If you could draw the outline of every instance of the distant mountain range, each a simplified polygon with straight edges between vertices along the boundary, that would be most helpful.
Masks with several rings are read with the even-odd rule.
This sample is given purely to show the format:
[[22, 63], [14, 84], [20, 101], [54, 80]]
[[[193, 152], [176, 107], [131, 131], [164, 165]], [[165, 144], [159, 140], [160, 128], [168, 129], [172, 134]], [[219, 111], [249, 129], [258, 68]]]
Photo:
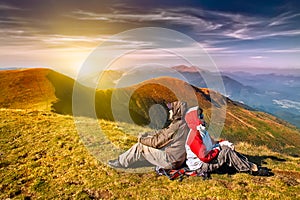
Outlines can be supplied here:
[[[225, 95], [233, 100], [238, 101], [255, 109], [270, 113], [291, 123], [300, 128], [300, 93], [296, 91], [300, 91], [300, 75], [289, 75], [267, 74], [261, 74], [257, 75], [243, 72], [234, 72], [230, 73], [221, 73], [225, 88], [226, 93]], [[190, 83], [198, 87], [206, 87], [206, 85], [202, 75], [212, 77], [217, 75], [207, 71], [199, 73], [191, 69], [191, 67], [180, 66], [174, 68], [182, 72], [187, 79], [190, 80]]]
[[[128, 87], [135, 84], [154, 78], [166, 76], [180, 79], [200, 88], [208, 88], [205, 79], [216, 80], [220, 75], [224, 84], [225, 92], [216, 88], [215, 89], [231, 99], [239, 102], [261, 111], [267, 112], [285, 120], [300, 128], [300, 93], [296, 91], [300, 91], [300, 76], [270, 74], [258, 75], [243, 72], [225, 73], [220, 74], [199, 69], [195, 67], [189, 67], [182, 65], [181, 65], [170, 68], [151, 68], [135, 69], [129, 73], [115, 70], [105, 71], [98, 83], [98, 87], [102, 89], [124, 87]], [[96, 78], [87, 77], [87, 80], [96, 80]], [[98, 77], [99, 73], [92, 76]]]
[[[206, 119], [209, 125], [213, 127], [211, 116], [212, 109], [211, 105], [214, 104], [217, 109], [221, 109], [225, 102], [227, 103], [226, 118], [224, 127], [221, 137], [235, 142], [242, 141], [257, 145], [266, 145], [271, 149], [277, 151], [282, 151], [294, 155], [300, 155], [300, 136], [299, 129], [280, 119], [271, 115], [262, 112], [256, 111], [245, 105], [232, 100], [213, 91], [199, 88], [176, 78], [168, 77], [161, 77], [152, 79], [127, 87], [95, 90], [92, 88], [76, 83], [78, 88], [78, 94], [84, 97], [89, 92], [95, 92], [95, 110], [98, 118], [114, 121], [117, 117], [113, 114], [120, 114], [129, 110], [130, 115], [134, 123], [141, 125], [149, 125], [156, 128], [168, 122], [165, 121], [166, 114], [162, 106], [157, 109], [151, 110], [154, 105], [162, 105], [166, 102], [172, 102], [179, 98], [185, 101], [191, 106], [198, 104], [205, 110]], [[57, 72], [47, 69], [27, 69], [25, 70], [16, 70], [0, 71], [0, 90], [1, 94], [0, 103], [0, 108], [21, 109], [28, 109], [51, 110], [58, 113], [72, 115], [72, 101], [74, 80]], [[91, 114], [86, 110], [83, 101], [82, 111], [82, 115], [88, 116]], [[116, 107], [118, 113], [113, 113], [112, 107]], [[211, 99], [212, 94], [216, 94], [218, 98]], [[126, 121], [127, 118], [117, 118], [117, 120]], [[153, 116], [158, 117], [153, 120]], [[129, 99], [127, 102], [123, 99]]]
[[238, 97], [233, 97], [234, 100], [241, 100], [246, 104], [254, 108], [270, 113], [283, 119], [299, 127], [300, 127], [300, 74], [289, 75], [267, 74], [255, 74], [240, 72], [235, 72], [233, 73], [226, 73], [226, 77], [227, 76], [238, 81], [246, 87], [250, 87], [255, 88], [256, 91], [254, 97], [253, 95]]

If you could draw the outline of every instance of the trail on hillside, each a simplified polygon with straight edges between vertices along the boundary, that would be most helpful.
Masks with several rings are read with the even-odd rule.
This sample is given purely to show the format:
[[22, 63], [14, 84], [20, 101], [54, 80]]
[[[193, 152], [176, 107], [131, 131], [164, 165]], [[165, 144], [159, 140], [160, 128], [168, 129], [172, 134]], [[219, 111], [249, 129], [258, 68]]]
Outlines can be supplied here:
[[227, 112], [227, 114], [228, 114], [239, 121], [240, 122], [250, 128], [257, 130], [257, 128], [242, 120], [236, 116], [231, 113], [232, 112]]

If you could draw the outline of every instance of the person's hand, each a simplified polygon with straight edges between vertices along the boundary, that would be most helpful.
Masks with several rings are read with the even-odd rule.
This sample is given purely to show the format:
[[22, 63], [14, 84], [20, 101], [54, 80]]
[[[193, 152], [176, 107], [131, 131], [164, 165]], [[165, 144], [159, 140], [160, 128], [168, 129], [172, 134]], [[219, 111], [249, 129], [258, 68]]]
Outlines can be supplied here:
[[148, 132], [143, 132], [139, 134], [138, 137], [139, 138], [147, 137], [149, 135]]
[[198, 129], [196, 130], [203, 131], [205, 130], [205, 125], [204, 127], [201, 123], [200, 126], [199, 124], [196, 128]]
[[219, 146], [217, 146], [212, 149], [219, 149], [217, 150], [221, 151], [221, 147]]
[[233, 151], [235, 148], [233, 144], [233, 143], [230, 142], [226, 140], [224, 141], [219, 142], [219, 145], [222, 146], [226, 146], [232, 149]]
[[144, 138], [148, 136], [148, 133], [146, 132], [142, 132], [144, 133], [140, 133], [137, 138], [138, 138], [138, 143], [140, 143], [142, 137], [143, 138]]

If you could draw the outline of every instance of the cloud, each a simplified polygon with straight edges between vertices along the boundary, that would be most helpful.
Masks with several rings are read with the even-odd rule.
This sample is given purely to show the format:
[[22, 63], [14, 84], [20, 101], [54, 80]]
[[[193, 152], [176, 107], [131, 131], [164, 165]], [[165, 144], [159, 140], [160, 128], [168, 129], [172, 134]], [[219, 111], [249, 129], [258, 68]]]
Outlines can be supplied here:
[[268, 26], [276, 26], [283, 25], [288, 23], [293, 19], [299, 17], [300, 15], [299, 13], [292, 13], [289, 11], [290, 12], [286, 12], [272, 19]]
[[300, 53], [300, 48], [290, 48], [288, 49], [276, 49], [266, 50], [266, 52], [273, 53]]
[[[194, 26], [194, 30], [198, 30], [199, 35], [204, 34], [203, 30], [208, 30], [207, 35], [216, 36], [220, 36], [232, 38], [240, 40], [256, 40], [266, 38], [276, 37], [281, 36], [300, 36], [300, 28], [297, 17], [300, 17], [300, 13], [295, 13], [289, 12], [282, 15], [276, 16], [273, 18], [254, 15], [239, 14], [227, 12], [214, 11], [208, 10], [200, 10], [193, 8], [186, 8], [184, 9], [177, 9], [177, 12], [182, 12], [182, 18], [187, 18], [183, 16], [191, 15], [194, 13], [201, 13], [200, 15], [196, 15], [197, 17], [202, 19], [206, 23], [201, 23], [208, 25], [205, 27], [214, 27], [205, 29], [200, 25], [196, 23], [192, 23], [188, 19], [186, 24], [192, 25]], [[283, 29], [280, 25], [286, 25]], [[183, 19], [182, 24], [186, 23]], [[169, 11], [174, 12], [172, 9]]]
[[11, 5], [5, 4], [0, 4], [0, 10], [22, 10], [22, 9]]
[[[283, 36], [296, 36], [300, 35], [300, 27], [296, 26], [299, 24], [295, 20], [300, 14], [289, 12], [271, 18], [252, 15], [252, 16], [227, 12], [206, 10], [198, 8], [184, 7], [186, 8], [175, 8], [159, 9], [161, 8], [150, 9], [141, 13], [137, 12], [133, 13], [132, 10], [127, 8], [128, 12], [123, 10], [115, 10], [111, 13], [101, 13], [79, 10], [74, 11], [70, 14], [68, 16], [78, 20], [88, 20], [105, 21], [111, 23], [128, 23], [145, 25], [145, 23], [166, 23], [169, 25], [177, 25], [190, 28], [195, 34], [204, 35], [207, 37], [213, 37], [220, 36], [242, 40], [254, 40], [264, 38]], [[278, 25], [287, 25], [287, 28], [283, 29]]]
[[119, 37], [117, 38], [113, 38], [109, 35], [86, 36], [73, 35], [49, 35], [45, 36], [40, 36], [39, 39], [43, 42], [50, 46], [52, 46], [56, 47], [60, 46], [64, 48], [67, 47], [88, 48], [95, 48], [100, 45], [103, 43], [101, 42], [106, 42], [107, 47], [108, 51], [111, 49], [129, 49], [152, 45], [150, 42], [142, 41], [135, 40], [134, 38], [123, 38]]
[[3, 16], [1, 17], [0, 15], [0, 22], [2, 26], [2, 27], [6, 25], [27, 25], [31, 23], [30, 21], [20, 17], [15, 17], [7, 16], [3, 17]]
[[[188, 35], [199, 42], [203, 48], [214, 56], [219, 56], [221, 65], [226, 57], [228, 63], [239, 65], [244, 62], [250, 65], [259, 61], [266, 63], [271, 61], [278, 65], [300, 66], [292, 59], [300, 50], [295, 41], [299, 41], [300, 34], [299, 13], [292, 10], [275, 15], [271, 8], [270, 14], [258, 13], [253, 11], [241, 12], [222, 8], [222, 11], [213, 8], [207, 9], [198, 5], [194, 7], [174, 6], [176, 4], [168, 4], [164, 6], [150, 6], [138, 7], [138, 4], [128, 3], [122, 3], [112, 6], [105, 3], [98, 7], [92, 7], [88, 4], [81, 6], [75, 3], [65, 9], [62, 4], [54, 4], [62, 7], [54, 11], [45, 9], [46, 3], [35, 4], [30, 8], [23, 3], [14, 4], [20, 7], [12, 6], [8, 0], [6, 4], [0, 2], [0, 11], [11, 11], [0, 15], [0, 50], [4, 53], [18, 54], [19, 51], [61, 51], [91, 50], [96, 47], [102, 42], [107, 40], [112, 35], [129, 29], [148, 26], [156, 26], [174, 29]], [[135, 40], [131, 38], [110, 39], [111, 44], [118, 48], [142, 47], [146, 45], [154, 46], [162, 39], [172, 41], [173, 37], [167, 38], [154, 38], [152, 43]], [[190, 44], [183, 44], [181, 48], [188, 53], [194, 54]], [[290, 58], [284, 62], [276, 62], [280, 59], [284, 59], [284, 55]], [[32, 12], [20, 12], [23, 8], [32, 9]], [[272, 58], [273, 53], [277, 56], [275, 60], [263, 58]], [[232, 59], [241, 58], [236, 63], [232, 63]], [[283, 53], [279, 57], [278, 53]], [[36, 10], [40, 8], [45, 10]]]
[[[286, 37], [295, 37], [300, 36], [300, 28], [294, 27], [290, 24], [300, 15], [291, 12], [287, 12], [272, 18], [253, 15], [249, 15], [229, 12], [208, 10], [200, 8], [186, 7], [179, 8], [171, 7], [163, 9], [161, 8], [150, 8], [145, 11], [126, 5], [126, 9], [122, 8], [123, 3], [117, 7], [113, 7], [108, 14], [108, 11], [95, 12], [88, 10], [82, 10], [78, 9], [62, 15], [65, 18], [77, 20], [77, 24], [82, 24], [82, 21], [94, 21], [105, 22], [106, 26], [119, 27], [125, 27], [130, 24], [132, 28], [136, 27], [153, 25], [157, 24], [161, 26], [175, 28], [196, 36], [196, 39], [206, 44], [208, 48], [218, 50], [223, 50], [231, 45], [235, 45], [237, 41], [250, 40], [257, 40], [265, 38], [270, 38], [283, 36]], [[14, 23], [15, 31], [20, 33], [24, 27], [32, 26], [36, 28], [37, 32], [45, 25], [37, 19], [34, 23], [32, 18], [10, 17], [0, 17], [4, 29], [6, 24], [10, 29]], [[51, 43], [61, 44], [65, 42], [82, 42], [91, 43], [94, 41], [99, 42], [98, 35], [91, 35], [95, 39], [82, 36], [57, 36], [50, 36], [49, 39], [41, 39], [44, 41]], [[2, 4], [0, 4], [0, 8], [11, 9], [19, 9], [15, 7]], [[279, 24], [289, 24], [290, 26], [284, 29], [280, 28]], [[23, 24], [22, 28], [17, 27], [17, 24]], [[54, 25], [55, 26], [56, 21], [53, 21]], [[93, 27], [88, 28], [92, 29]]]
[[268, 57], [262, 56], [252, 56], [249, 58], [254, 59], [263, 59]]
[[280, 100], [273, 100], [273, 103], [278, 105], [282, 108], [289, 109], [298, 109], [296, 110], [300, 111], [300, 102], [290, 100], [284, 99]]
[[68, 16], [79, 20], [88, 20], [105, 21], [113, 23], [128, 23], [141, 24], [147, 22], [165, 22], [173, 24], [187, 25], [194, 26], [200, 26], [206, 30], [212, 30], [217, 29], [219, 25], [209, 22], [201, 18], [191, 15], [177, 12], [177, 10], [167, 9], [169, 10], [158, 9], [154, 9], [147, 13], [133, 13], [135, 14], [129, 13], [116, 11], [113, 13], [97, 13], [80, 10], [74, 11]]

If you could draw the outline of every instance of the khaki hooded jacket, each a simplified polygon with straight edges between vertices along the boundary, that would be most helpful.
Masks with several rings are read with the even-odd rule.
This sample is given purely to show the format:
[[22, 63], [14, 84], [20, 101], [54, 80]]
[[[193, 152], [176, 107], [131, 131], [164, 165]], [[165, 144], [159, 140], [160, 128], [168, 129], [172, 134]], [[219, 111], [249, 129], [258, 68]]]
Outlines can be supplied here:
[[153, 132], [149, 132], [145, 134], [139, 138], [139, 142], [147, 146], [152, 147], [158, 149], [162, 149], [166, 152], [168, 161], [172, 164], [172, 169], [176, 169], [182, 166], [186, 159], [186, 155], [185, 144], [189, 130], [187, 125], [184, 120], [184, 116], [187, 110], [187, 106], [185, 102], [177, 101], [176, 102], [172, 102], [170, 107], [173, 113], [170, 125], [166, 128]]

